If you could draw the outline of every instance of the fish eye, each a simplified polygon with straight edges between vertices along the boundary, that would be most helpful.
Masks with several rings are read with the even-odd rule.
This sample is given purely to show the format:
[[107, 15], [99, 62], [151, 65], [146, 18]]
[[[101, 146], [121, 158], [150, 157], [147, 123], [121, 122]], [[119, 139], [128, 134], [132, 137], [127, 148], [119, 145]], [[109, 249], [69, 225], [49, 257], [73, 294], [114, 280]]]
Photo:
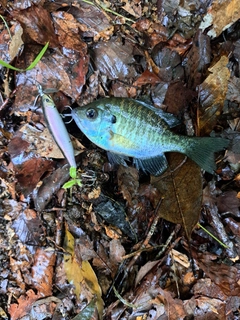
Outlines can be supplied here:
[[111, 123], [115, 124], [113, 123], [116, 123], [117, 120], [115, 115], [112, 115], [111, 122]]
[[98, 114], [98, 113], [96, 109], [88, 109], [86, 112], [87, 119], [88, 118], [93, 120], [97, 118]]

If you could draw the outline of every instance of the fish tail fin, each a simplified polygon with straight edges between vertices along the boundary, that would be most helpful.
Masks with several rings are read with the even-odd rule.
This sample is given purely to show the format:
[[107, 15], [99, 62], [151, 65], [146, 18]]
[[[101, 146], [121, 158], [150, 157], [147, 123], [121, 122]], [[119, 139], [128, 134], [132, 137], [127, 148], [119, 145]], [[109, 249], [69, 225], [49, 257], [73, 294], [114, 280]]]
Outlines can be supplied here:
[[186, 155], [198, 164], [201, 168], [210, 173], [212, 173], [216, 170], [216, 166], [214, 157], [214, 153], [222, 150], [226, 148], [228, 145], [230, 141], [226, 139], [221, 138], [201, 137], [187, 137], [189, 138], [187, 143]]

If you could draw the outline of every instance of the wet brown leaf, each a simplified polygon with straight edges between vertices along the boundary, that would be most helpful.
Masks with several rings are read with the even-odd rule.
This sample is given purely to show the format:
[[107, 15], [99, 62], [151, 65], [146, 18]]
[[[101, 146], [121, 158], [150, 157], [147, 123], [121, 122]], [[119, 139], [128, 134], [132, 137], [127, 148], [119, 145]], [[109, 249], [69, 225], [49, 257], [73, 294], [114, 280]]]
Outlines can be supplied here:
[[34, 259], [34, 263], [32, 267], [32, 283], [38, 292], [38, 296], [44, 297], [52, 295], [52, 286], [54, 274], [54, 269], [56, 257], [56, 254], [52, 248], [49, 248], [49, 250], [38, 248], [35, 254]]
[[79, 0], [78, 3], [78, 7], [71, 6], [68, 12], [72, 14], [82, 26], [81, 29], [84, 37], [93, 37], [94, 41], [96, 42], [100, 39], [108, 40], [112, 35], [114, 30], [114, 26], [110, 23], [111, 19], [104, 10], [99, 9], [97, 6], [88, 4], [83, 1]]
[[194, 317], [195, 319], [204, 320], [206, 319], [211, 320], [225, 320], [227, 316], [225, 306], [225, 302], [221, 300], [212, 298], [210, 297], [205, 297], [201, 296], [196, 298], [194, 297], [184, 302], [184, 308], [187, 312], [187, 313], [190, 317]]
[[168, 157], [169, 167], [163, 175], [159, 177], [151, 177], [151, 182], [159, 191], [163, 200], [159, 209], [158, 214], [167, 221], [182, 225], [188, 238], [190, 238], [192, 230], [198, 221], [200, 213], [202, 200], [202, 184], [201, 169], [193, 161], [189, 159], [179, 167], [178, 166], [182, 163], [185, 158], [183, 155], [175, 153], [170, 153]]
[[11, 304], [8, 311], [9, 311], [12, 320], [18, 320], [29, 313], [31, 309], [31, 305], [39, 298], [39, 296], [35, 294], [33, 290], [32, 291], [31, 289], [26, 292], [26, 296], [24, 296], [22, 295], [18, 300], [18, 304]]
[[42, 225], [42, 222], [40, 218], [33, 209], [25, 209], [24, 211], [19, 214], [17, 218], [13, 221], [12, 226], [12, 227], [19, 238], [23, 244], [32, 245], [38, 245], [42, 236], [44, 233], [44, 229]]
[[[48, 129], [49, 128], [45, 128], [41, 131], [27, 123], [19, 129], [19, 134], [20, 132], [22, 133], [21, 140], [22, 138], [25, 143], [25, 141], [29, 143], [28, 147], [38, 155], [42, 157], [58, 159], [65, 159], [65, 158], [61, 151], [55, 142], [51, 134]], [[71, 136], [71, 140], [74, 147], [75, 155], [75, 156], [79, 154], [80, 153], [76, 150], [81, 147], [81, 143], [75, 138]]]
[[17, 180], [17, 185], [19, 190], [27, 196], [31, 193], [38, 183], [43, 174], [52, 169], [53, 165], [52, 161], [45, 159], [40, 158], [35, 156], [31, 149], [31, 144], [21, 138], [21, 133], [19, 132], [20, 136], [17, 134], [10, 142], [8, 146], [8, 151], [11, 157]]
[[193, 255], [198, 265], [215, 284], [219, 286], [222, 291], [228, 296], [240, 296], [240, 270], [235, 267], [231, 266], [221, 263], [216, 262], [217, 256], [214, 256], [207, 253], [205, 254], [198, 253], [194, 251]]
[[137, 18], [140, 18], [142, 14], [142, 10], [141, 1], [137, 0], [132, 0], [124, 1], [126, 0], [121, 0], [119, 1], [125, 5], [122, 5], [122, 9], [123, 9], [128, 13], [132, 15]]
[[[50, 13], [42, 7], [34, 5], [31, 5], [30, 7], [24, 10], [15, 10], [10, 13], [16, 20], [20, 22], [24, 31], [25, 37], [27, 36], [31, 39], [37, 42], [37, 43], [45, 45], [49, 40], [49, 46], [56, 49], [59, 45], [58, 39], [55, 33]], [[27, 37], [25, 40], [26, 41]]]
[[[42, 84], [44, 90], [49, 88], [53, 88], [63, 92], [66, 96], [71, 97], [73, 103], [79, 96], [85, 83], [85, 78], [88, 68], [88, 57], [85, 51], [80, 52], [63, 48], [63, 54], [56, 52], [53, 53], [48, 50], [38, 64], [36, 68], [26, 72], [17, 74], [16, 83], [17, 90], [14, 105], [14, 111], [19, 112], [19, 110], [27, 112], [26, 111], [30, 109], [34, 109], [34, 102], [38, 92], [34, 85], [37, 81]], [[17, 67], [24, 68], [28, 66], [34, 59], [40, 50], [39, 46], [29, 45], [25, 47], [26, 53], [19, 58]], [[63, 107], [65, 106], [60, 103], [57, 103]], [[69, 98], [69, 104], [71, 103]]]
[[220, 2], [216, 0], [214, 0], [209, 8], [207, 13], [203, 18], [203, 20], [200, 26], [200, 29], [206, 30], [205, 29], [210, 27], [210, 29], [207, 34], [212, 37], [216, 37], [220, 35], [225, 29], [230, 27], [233, 23], [239, 19], [240, 6], [240, 2], [238, 0], [226, 1]]
[[239, 217], [240, 217], [240, 209], [239, 211], [240, 204], [240, 200], [237, 196], [237, 192], [232, 190], [233, 191], [227, 191], [221, 194], [217, 199], [217, 204], [219, 212], [220, 213], [232, 213], [234, 216]]
[[[2, 31], [0, 34], [0, 42], [1, 46], [0, 55], [0, 59], [8, 63], [10, 63], [13, 57], [12, 56], [10, 52], [10, 46], [12, 42], [12, 41], [9, 34], [8, 34], [7, 30], [2, 30]], [[14, 26], [10, 29], [14, 37], [14, 32], [17, 28], [18, 27]], [[0, 66], [0, 70], [4, 68], [1, 64]]]
[[53, 13], [52, 14], [53, 19], [54, 23], [55, 31], [58, 36], [59, 42], [63, 47], [75, 50], [81, 53], [83, 57], [87, 52], [87, 48], [86, 43], [81, 40], [79, 36], [79, 24], [75, 18], [70, 14], [66, 12], [60, 11], [59, 12]]
[[217, 122], [218, 118], [222, 111], [228, 88], [228, 81], [230, 76], [230, 72], [227, 67], [228, 59], [226, 56], [222, 56], [218, 62], [208, 69], [211, 73], [206, 79], [199, 87], [199, 93], [201, 106], [200, 111], [199, 124], [199, 128], [201, 135], [205, 135], [210, 133], [214, 128]]
[[196, 88], [196, 86], [200, 85], [204, 79], [205, 73], [211, 61], [211, 54], [210, 37], [206, 35], [200, 30], [198, 30], [193, 40], [193, 44], [187, 55], [188, 61], [187, 59], [186, 73], [187, 71], [189, 77], [188, 82], [189, 86], [195, 88]]
[[127, 201], [130, 206], [132, 206], [132, 200], [136, 195], [138, 191], [139, 185], [139, 176], [138, 172], [135, 168], [131, 167], [127, 167], [119, 166], [119, 168], [117, 174], [118, 182], [118, 186], [122, 194], [124, 199]]
[[137, 73], [133, 65], [135, 61], [133, 54], [133, 45], [129, 42], [126, 41], [124, 45], [120, 38], [113, 37], [110, 41], [106, 42], [100, 41], [94, 45], [93, 50], [93, 57], [94, 63], [97, 69], [99, 69], [102, 74], [106, 76], [111, 80], [115, 79], [124, 80], [137, 76]]
[[145, 70], [138, 78], [133, 84], [133, 86], [140, 87], [147, 84], [154, 85], [159, 84], [161, 80], [160, 79], [157, 75], [152, 72], [148, 71], [150, 70]]

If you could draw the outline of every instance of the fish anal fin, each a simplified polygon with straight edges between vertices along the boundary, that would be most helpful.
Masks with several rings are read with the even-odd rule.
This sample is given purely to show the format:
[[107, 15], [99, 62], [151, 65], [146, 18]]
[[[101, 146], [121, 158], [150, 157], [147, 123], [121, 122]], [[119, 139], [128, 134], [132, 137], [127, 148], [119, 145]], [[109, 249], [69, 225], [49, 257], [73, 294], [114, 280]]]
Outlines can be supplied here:
[[111, 152], [107, 152], [108, 159], [111, 164], [115, 164], [122, 165], [126, 167], [127, 167], [127, 165], [126, 161], [129, 161], [129, 158], [128, 157], [117, 154]]
[[161, 154], [157, 156], [152, 158], [137, 159], [135, 158], [134, 157], [133, 162], [138, 170], [140, 169], [144, 172], [148, 172], [152, 175], [157, 176], [161, 175], [168, 167], [168, 163], [166, 158], [164, 154]]

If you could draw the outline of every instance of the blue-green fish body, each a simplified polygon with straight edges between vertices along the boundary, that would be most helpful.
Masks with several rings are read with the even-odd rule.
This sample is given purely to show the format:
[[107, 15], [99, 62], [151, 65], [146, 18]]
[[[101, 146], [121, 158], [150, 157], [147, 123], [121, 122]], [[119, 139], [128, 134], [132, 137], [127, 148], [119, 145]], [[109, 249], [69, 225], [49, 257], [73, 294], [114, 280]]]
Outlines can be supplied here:
[[114, 160], [118, 163], [125, 164], [124, 158], [132, 157], [136, 167], [155, 175], [161, 174], [167, 167], [167, 161], [164, 154], [166, 152], [179, 152], [185, 154], [197, 163], [201, 167], [212, 174], [215, 169], [214, 152], [224, 149], [230, 142], [226, 139], [205, 137], [207, 138], [195, 137], [181, 136], [171, 132], [170, 127], [176, 125], [177, 120], [170, 114], [165, 113], [144, 102], [125, 98], [106, 98], [98, 100], [83, 107], [78, 107], [72, 111], [72, 115], [76, 123], [83, 133], [95, 144], [101, 148], [110, 152]]

